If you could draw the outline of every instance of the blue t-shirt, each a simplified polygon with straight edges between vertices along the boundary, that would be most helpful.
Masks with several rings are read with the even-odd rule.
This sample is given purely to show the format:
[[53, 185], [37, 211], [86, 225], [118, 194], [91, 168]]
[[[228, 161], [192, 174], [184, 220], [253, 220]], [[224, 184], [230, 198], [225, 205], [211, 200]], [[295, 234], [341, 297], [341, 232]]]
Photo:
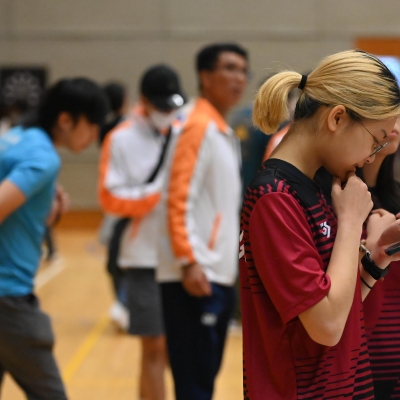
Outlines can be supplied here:
[[26, 202], [3, 221], [0, 225], [0, 296], [19, 296], [31, 293], [33, 289], [34, 277], [39, 265], [41, 253], [41, 246], [45, 230], [46, 220], [52, 207], [52, 203], [55, 193], [55, 186], [60, 164], [60, 159], [49, 136], [41, 128], [29, 128], [15, 127], [0, 138], [0, 182], [6, 179], [10, 181], [22, 191], [26, 198]]

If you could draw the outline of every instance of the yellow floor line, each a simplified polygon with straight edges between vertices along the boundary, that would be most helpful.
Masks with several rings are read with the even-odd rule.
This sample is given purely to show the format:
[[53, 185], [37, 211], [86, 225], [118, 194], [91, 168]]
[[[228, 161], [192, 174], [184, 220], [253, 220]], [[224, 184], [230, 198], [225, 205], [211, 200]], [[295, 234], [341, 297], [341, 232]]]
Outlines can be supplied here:
[[109, 318], [106, 314], [105, 316], [101, 317], [97, 323], [92, 329], [80, 347], [72, 358], [69, 363], [63, 371], [63, 379], [66, 384], [70, 381], [73, 376], [90, 352], [96, 343], [107, 327], [109, 323]]

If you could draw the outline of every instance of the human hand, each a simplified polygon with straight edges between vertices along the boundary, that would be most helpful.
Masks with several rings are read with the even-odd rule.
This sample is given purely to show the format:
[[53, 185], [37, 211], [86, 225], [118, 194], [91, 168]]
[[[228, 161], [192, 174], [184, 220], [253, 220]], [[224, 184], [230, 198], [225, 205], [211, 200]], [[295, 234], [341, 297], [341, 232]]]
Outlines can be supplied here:
[[391, 213], [383, 209], [374, 209], [371, 213], [367, 221], [367, 243], [376, 243], [385, 229], [389, 227], [392, 223], [396, 221], [396, 217]]
[[190, 295], [198, 297], [209, 296], [212, 294], [212, 290], [211, 285], [201, 267], [198, 263], [194, 263], [184, 267], [183, 268], [182, 284], [184, 288]]
[[56, 199], [59, 205], [59, 211], [61, 215], [66, 213], [68, 211], [70, 203], [70, 199], [68, 194], [62, 186], [58, 184], [56, 190]]
[[[398, 219], [391, 223], [387, 228], [383, 230], [376, 243], [370, 246], [371, 256], [372, 260], [374, 260], [375, 264], [382, 268], [386, 267], [391, 261], [396, 261], [400, 260], [400, 253], [397, 253], [391, 256], [389, 256], [385, 253], [385, 249], [391, 245], [395, 243], [400, 241], [400, 220]], [[368, 244], [368, 237], [367, 242]]]
[[48, 217], [47, 222], [49, 226], [55, 225], [59, 220], [62, 215], [68, 210], [70, 201], [69, 200], [69, 196], [68, 194], [61, 185], [57, 185], [56, 190], [55, 196], [53, 200], [52, 208]]
[[351, 226], [361, 226], [368, 216], [373, 206], [373, 203], [371, 199], [371, 195], [365, 183], [352, 172], [347, 175], [348, 179], [343, 189], [341, 181], [338, 177], [333, 178], [332, 193], [332, 200], [334, 209], [338, 218], [338, 222], [345, 221]]

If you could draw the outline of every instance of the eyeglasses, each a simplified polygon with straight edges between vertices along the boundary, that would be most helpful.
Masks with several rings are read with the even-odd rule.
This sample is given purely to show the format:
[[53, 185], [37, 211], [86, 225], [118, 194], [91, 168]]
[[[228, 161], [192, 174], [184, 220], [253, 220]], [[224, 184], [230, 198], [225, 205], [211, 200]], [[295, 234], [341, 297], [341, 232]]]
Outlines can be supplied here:
[[381, 144], [375, 136], [360, 122], [359, 122], [364, 128], [373, 138], [375, 143], [376, 143], [376, 147], [373, 151], [373, 152], [368, 156], [371, 157], [380, 151], [389, 144], [389, 142], [382, 144]]
[[233, 74], [245, 77], [247, 80], [251, 80], [252, 76], [252, 73], [245, 68], [241, 68], [238, 66], [232, 63], [227, 63], [229, 64], [224, 64], [214, 69], [214, 71], [221, 70], [219, 71], [224, 71], [228, 73], [233, 75]]

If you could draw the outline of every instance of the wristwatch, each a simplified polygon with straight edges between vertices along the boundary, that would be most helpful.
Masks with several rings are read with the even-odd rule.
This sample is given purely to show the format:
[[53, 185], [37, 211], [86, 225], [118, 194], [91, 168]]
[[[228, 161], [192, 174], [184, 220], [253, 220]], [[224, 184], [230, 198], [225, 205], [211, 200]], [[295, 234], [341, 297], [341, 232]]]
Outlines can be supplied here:
[[370, 252], [366, 251], [365, 255], [363, 256], [361, 260], [361, 264], [363, 265], [365, 271], [369, 273], [373, 279], [377, 280], [386, 276], [389, 270], [390, 265], [389, 265], [384, 269], [379, 268], [371, 258], [370, 256]]

